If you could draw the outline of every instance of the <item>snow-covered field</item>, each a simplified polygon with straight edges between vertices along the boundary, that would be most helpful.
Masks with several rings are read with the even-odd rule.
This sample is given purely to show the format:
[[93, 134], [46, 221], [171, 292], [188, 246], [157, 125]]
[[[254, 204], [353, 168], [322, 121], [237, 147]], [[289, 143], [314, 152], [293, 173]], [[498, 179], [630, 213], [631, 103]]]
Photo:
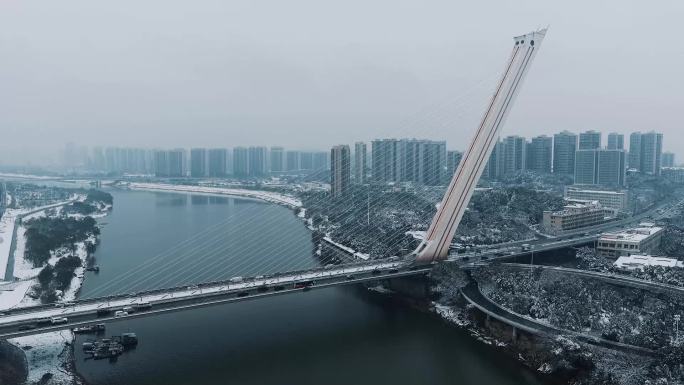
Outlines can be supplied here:
[[298, 199], [292, 196], [275, 192], [243, 189], [234, 188], [212, 187], [180, 185], [154, 183], [129, 183], [128, 187], [132, 189], [159, 191], [167, 191], [210, 194], [234, 196], [253, 198], [294, 208], [302, 206], [302, 202]]

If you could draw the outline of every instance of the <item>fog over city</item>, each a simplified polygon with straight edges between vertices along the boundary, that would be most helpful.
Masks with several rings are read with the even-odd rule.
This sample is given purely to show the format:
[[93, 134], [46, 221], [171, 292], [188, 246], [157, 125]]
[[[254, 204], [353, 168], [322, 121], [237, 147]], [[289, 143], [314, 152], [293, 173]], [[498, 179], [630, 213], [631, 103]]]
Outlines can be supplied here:
[[184, 147], [198, 146], [277, 145], [306, 150], [327, 150], [331, 145], [384, 137], [423, 137], [447, 141], [449, 149], [463, 149], [494, 86], [514, 36], [550, 24], [544, 54], [539, 57], [504, 130], [504, 134], [549, 135], [565, 129], [576, 132], [592, 129], [606, 132], [659, 131], [665, 135], [664, 150], [684, 154], [680, 109], [684, 102], [683, 90], [684, 47], [681, 42], [684, 2], [584, 1], [560, 3], [541, 1], [373, 1], [322, 2], [313, 0], [277, 1], [136, 1], [94, 2], [85, 0], [39, 1], [6, 0], [0, 3], [0, 164], [47, 163], [55, 160], [67, 141], [89, 146]]

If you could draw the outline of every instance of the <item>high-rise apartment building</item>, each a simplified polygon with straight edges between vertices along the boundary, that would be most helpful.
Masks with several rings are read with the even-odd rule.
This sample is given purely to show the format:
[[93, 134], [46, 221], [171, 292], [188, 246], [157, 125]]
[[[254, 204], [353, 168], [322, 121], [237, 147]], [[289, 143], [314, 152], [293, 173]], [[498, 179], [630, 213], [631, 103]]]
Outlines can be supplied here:
[[233, 174], [236, 176], [246, 176], [250, 174], [250, 162], [249, 149], [244, 147], [235, 147], [233, 150]]
[[270, 152], [270, 168], [271, 172], [276, 173], [280, 173], [286, 171], [285, 152], [284, 147], [271, 147]]
[[573, 175], [575, 167], [575, 153], [577, 150], [577, 135], [568, 131], [564, 131], [554, 135], [553, 146], [553, 173], [561, 175]]
[[249, 163], [248, 165], [249, 175], [254, 176], [262, 176], [268, 173], [268, 149], [265, 147], [258, 146], [256, 147], [249, 147]]
[[503, 142], [497, 141], [491, 153], [487, 164], [483, 173], [484, 178], [490, 180], [494, 180], [499, 179], [503, 174], [504, 166], [504, 153], [505, 151]]
[[526, 169], [539, 173], [550, 173], [552, 169], [552, 155], [553, 149], [552, 138], [544, 135], [530, 139], [532, 140], [527, 145], [527, 151]]
[[612, 186], [621, 187], [625, 185], [626, 163], [626, 154], [624, 150], [618, 149], [603, 149], [598, 151], [598, 167], [597, 184], [605, 186]]
[[395, 139], [382, 139], [380, 140], [373, 140], [371, 149], [372, 155], [372, 175], [373, 181], [381, 183], [395, 182], [400, 180], [399, 170], [398, 153], [399, 142]]
[[615, 133], [609, 133], [607, 139], [608, 139], [607, 144], [607, 149], [612, 150], [624, 150], [624, 136], [623, 134]]
[[298, 151], [286, 151], [285, 156], [285, 161], [286, 171], [298, 171], [302, 169], [301, 164], [301, 153]]
[[350, 149], [348, 145], [340, 145], [332, 147], [330, 156], [331, 162], [331, 196], [334, 198], [342, 197], [348, 194], [350, 186], [351, 170], [351, 160]]
[[227, 149], [219, 148], [209, 149], [208, 154], [208, 175], [211, 177], [225, 177], [227, 173], [227, 166], [228, 154]]
[[641, 163], [641, 132], [634, 132], [630, 134], [629, 158], [628, 163], [629, 168], [636, 169], [634, 170], [640, 171]]
[[642, 134], [641, 138], [640, 171], [647, 174], [654, 175], [660, 175], [662, 152], [662, 145], [663, 135], [652, 131], [647, 133]]
[[169, 177], [183, 177], [187, 176], [186, 158], [186, 154], [185, 149], [177, 148], [178, 149], [168, 150], [168, 157]]
[[623, 150], [593, 149], [577, 150], [576, 155], [575, 177], [574, 184], [591, 185], [618, 186], [624, 186], [625, 181], [626, 163], [626, 154]]
[[583, 132], [579, 134], [579, 145], [578, 150], [594, 149], [599, 149], [601, 146], [601, 133], [593, 130]]
[[421, 141], [419, 149], [420, 153], [419, 164], [419, 173], [416, 182], [431, 186], [441, 185], [445, 183], [446, 167], [446, 141]]
[[503, 171], [506, 176], [525, 169], [526, 155], [526, 141], [524, 137], [518, 136], [508, 136], [503, 139], [504, 149], [504, 158]]
[[576, 151], [575, 161], [574, 184], [580, 184], [591, 185], [596, 184], [598, 171], [598, 155], [596, 150], [592, 149], [582, 149]]
[[204, 148], [193, 148], [190, 152], [190, 174], [192, 178], [205, 177], [208, 175], [208, 159], [207, 150]]
[[446, 183], [448, 184], [456, 171], [461, 160], [463, 155], [463, 153], [459, 151], [447, 151], [447, 169], [445, 179], [446, 177]]
[[366, 183], [367, 167], [368, 167], [367, 160], [367, 146], [365, 142], [356, 142], [354, 146], [354, 182], [358, 184]]

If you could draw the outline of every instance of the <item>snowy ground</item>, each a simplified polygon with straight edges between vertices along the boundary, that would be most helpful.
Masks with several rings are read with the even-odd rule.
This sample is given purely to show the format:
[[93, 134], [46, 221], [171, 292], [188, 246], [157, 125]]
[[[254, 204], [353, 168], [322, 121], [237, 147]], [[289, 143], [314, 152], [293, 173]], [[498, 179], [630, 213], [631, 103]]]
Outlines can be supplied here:
[[54, 177], [25, 174], [11, 173], [0, 173], [0, 177], [10, 178], [27, 179], [33, 179], [44, 180], [55, 179]]
[[[73, 340], [73, 334], [69, 331], [61, 331], [12, 339], [8, 341], [25, 351], [29, 368], [29, 376], [27, 380], [30, 383], [37, 383], [47, 372], [53, 375], [51, 383], [62, 384], [73, 384], [76, 380], [75, 375], [66, 369], [67, 364], [71, 358], [71, 344]], [[24, 259], [25, 242], [25, 227], [20, 226], [17, 230], [17, 243], [14, 256], [14, 275], [19, 281], [4, 284], [0, 284], [0, 311], [9, 308], [29, 306], [39, 304], [39, 299], [35, 299], [28, 296], [32, 286], [37, 283], [36, 277], [42, 268], [36, 268], [28, 261]], [[62, 301], [73, 301], [83, 282], [84, 266], [76, 269], [70, 287], [63, 294]], [[82, 266], [86, 265], [87, 252], [84, 241], [76, 244], [76, 254], [82, 261]], [[48, 262], [53, 265], [59, 260], [60, 251], [56, 251]], [[105, 216], [110, 206], [103, 206], [100, 212], [92, 216]], [[25, 218], [31, 218], [45, 215], [45, 211], [40, 211], [29, 215]], [[86, 241], [96, 241], [92, 238]]]
[[433, 302], [433, 311], [442, 317], [446, 321], [466, 329], [472, 337], [485, 344], [500, 347], [505, 347], [507, 344], [487, 335], [487, 333], [479, 329], [473, 324], [470, 321], [464, 309], [459, 308]]
[[232, 188], [193, 186], [152, 183], [130, 183], [127, 187], [134, 189], [160, 191], [166, 191], [185, 192], [211, 194], [237, 196], [258, 199], [269, 202], [284, 205], [292, 208], [301, 207], [303, 203], [298, 199], [289, 195], [274, 192], [253, 190]]
[[74, 384], [76, 379], [75, 375], [65, 368], [66, 364], [70, 359], [70, 345], [73, 340], [73, 335], [70, 330], [17, 338], [8, 341], [23, 350], [26, 356], [29, 370], [28, 373], [27, 383], [38, 383], [44, 375], [48, 373], [52, 374], [52, 379], [51, 384]]
[[[44, 210], [55, 207], [59, 208], [64, 205], [76, 200], [83, 201], [87, 196], [80, 194], [78, 195], [73, 195], [68, 201], [47, 205], [41, 207], [16, 209], [7, 209], [0, 220], [0, 282], [4, 279], [7, 270], [10, 254], [11, 244], [14, 233], [15, 223], [18, 217], [24, 217], [25, 220], [36, 215], [44, 215]], [[31, 213], [35, 212], [34, 214], [26, 215], [27, 213]]]
[[358, 259], [360, 259], [365, 261], [369, 259], [370, 257], [369, 255], [364, 253], [358, 252], [351, 248], [342, 244], [338, 243], [334, 241], [329, 237], [325, 235], [324, 240], [324, 241], [337, 247], [343, 250]]
[[17, 212], [20, 210], [7, 209], [5, 213], [0, 220], [0, 280], [2, 280], [5, 276], [7, 266], [10, 252]]

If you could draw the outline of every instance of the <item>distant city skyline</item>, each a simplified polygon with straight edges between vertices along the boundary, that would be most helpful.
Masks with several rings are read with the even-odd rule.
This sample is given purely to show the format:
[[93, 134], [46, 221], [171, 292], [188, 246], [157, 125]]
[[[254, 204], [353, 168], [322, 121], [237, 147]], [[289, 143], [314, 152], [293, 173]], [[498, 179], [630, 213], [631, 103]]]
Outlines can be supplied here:
[[425, 137], [454, 144], [450, 148], [461, 150], [471, 137], [500, 72], [513, 36], [550, 23], [547, 53], [536, 62], [535, 71], [517, 101], [502, 135], [540, 136], [568, 129], [577, 132], [591, 129], [622, 133], [656, 130], [670, 137], [663, 150], [684, 154], [678, 107], [684, 103], [680, 70], [684, 65], [679, 15], [684, 14], [684, 2], [670, 2], [664, 7], [636, 1], [580, 2], [557, 4], [535, 0], [513, 6], [507, 2], [458, 4], [448, 2], [395, 4], [391, 2], [368, 3], [356, 0], [330, 5], [308, 0], [291, 5], [273, 1], [259, 5], [246, 1], [201, 3], [188, 9], [186, 4], [153, 0], [144, 4], [125, 0], [109, 4], [108, 12], [94, 12], [87, 0], [75, 0], [64, 3], [5, 1], [0, 4], [0, 28], [5, 56], [0, 63], [0, 162], [53, 162], [64, 143], [142, 147], [282, 146], [307, 150], [323, 150], [335, 144], [389, 137]]

